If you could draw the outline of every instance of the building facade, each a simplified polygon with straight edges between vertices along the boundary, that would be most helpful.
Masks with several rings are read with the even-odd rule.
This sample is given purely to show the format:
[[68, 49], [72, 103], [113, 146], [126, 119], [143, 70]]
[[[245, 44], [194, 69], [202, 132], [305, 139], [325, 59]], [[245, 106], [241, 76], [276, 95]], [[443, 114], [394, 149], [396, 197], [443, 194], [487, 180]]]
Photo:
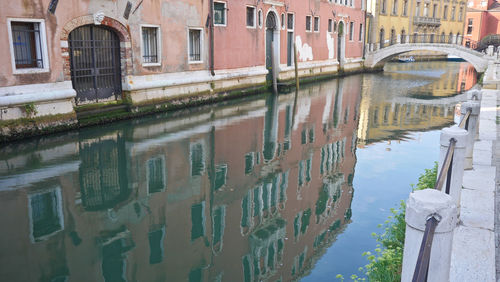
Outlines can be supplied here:
[[495, 36], [497, 37], [496, 41], [499, 41], [498, 36], [500, 33], [500, 5], [497, 1], [493, 0], [484, 1], [470, 0], [467, 5], [467, 12], [464, 33], [465, 40], [464, 44], [469, 45], [476, 45], [487, 36]]
[[465, 15], [466, 1], [450, 1], [446, 0], [434, 1], [406, 0], [368, 0], [367, 11], [369, 15], [367, 22], [370, 32], [367, 42], [373, 45], [369, 48], [382, 48], [385, 46], [398, 43], [456, 43], [460, 44], [463, 37], [463, 30]]
[[364, 0], [314, 1], [310, 2], [269, 0], [240, 2], [218, 1], [201, 2], [192, 0], [134, 1], [65, 1], [43, 0], [17, 2], [6, 5], [0, 12], [0, 61], [4, 67], [0, 70], [0, 121], [2, 125], [2, 135], [15, 133], [17, 129], [9, 126], [22, 119], [36, 119], [38, 129], [51, 125], [67, 126], [78, 122], [75, 110], [84, 109], [87, 103], [128, 104], [130, 111], [140, 111], [140, 107], [158, 110], [173, 104], [192, 102], [193, 98], [204, 100], [219, 99], [218, 94], [237, 89], [266, 86], [273, 77], [282, 81], [294, 78], [293, 45], [297, 45], [299, 76], [330, 75], [342, 70], [348, 71], [361, 68], [364, 37]]

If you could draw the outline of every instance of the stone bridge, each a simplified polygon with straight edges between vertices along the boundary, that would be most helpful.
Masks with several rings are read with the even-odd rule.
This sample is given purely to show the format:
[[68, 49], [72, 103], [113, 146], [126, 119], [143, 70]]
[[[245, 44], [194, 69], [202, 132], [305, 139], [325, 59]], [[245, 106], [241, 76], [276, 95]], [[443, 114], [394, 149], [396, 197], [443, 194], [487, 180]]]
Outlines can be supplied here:
[[373, 51], [367, 51], [365, 58], [365, 67], [372, 68], [382, 67], [385, 62], [398, 55], [411, 51], [425, 50], [426, 51], [436, 51], [459, 57], [472, 64], [478, 73], [482, 73], [487, 69], [488, 65], [489, 57], [484, 54], [465, 47], [461, 45], [442, 43], [407, 43], [405, 44], [395, 44]]

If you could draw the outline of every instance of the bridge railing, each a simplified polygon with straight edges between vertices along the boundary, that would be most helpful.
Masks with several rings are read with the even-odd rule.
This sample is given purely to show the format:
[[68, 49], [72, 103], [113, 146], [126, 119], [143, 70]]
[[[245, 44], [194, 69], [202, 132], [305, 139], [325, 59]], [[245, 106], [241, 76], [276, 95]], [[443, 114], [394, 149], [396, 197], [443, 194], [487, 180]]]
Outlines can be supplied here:
[[459, 125], [446, 128], [442, 130], [440, 140], [441, 148], [440, 153], [439, 172], [434, 189], [428, 189], [412, 192], [408, 200], [405, 219], [407, 225], [406, 229], [403, 262], [402, 277], [401, 281], [449, 281], [453, 232], [459, 220], [460, 210], [460, 199], [462, 184], [463, 172], [467, 165], [465, 160], [472, 157], [472, 149], [478, 125], [477, 123], [480, 106], [478, 99], [481, 95], [480, 91], [474, 90], [468, 93], [470, 100], [462, 104], [461, 111], [463, 117]]
[[373, 43], [369, 43], [368, 50], [371, 51], [375, 51], [390, 46], [400, 44], [434, 43], [445, 44], [460, 45], [474, 50], [479, 47], [479, 43], [470, 39], [464, 37], [460, 35], [452, 34], [440, 34], [414, 34], [412, 35], [400, 34], [398, 35], [393, 35], [386, 39]]

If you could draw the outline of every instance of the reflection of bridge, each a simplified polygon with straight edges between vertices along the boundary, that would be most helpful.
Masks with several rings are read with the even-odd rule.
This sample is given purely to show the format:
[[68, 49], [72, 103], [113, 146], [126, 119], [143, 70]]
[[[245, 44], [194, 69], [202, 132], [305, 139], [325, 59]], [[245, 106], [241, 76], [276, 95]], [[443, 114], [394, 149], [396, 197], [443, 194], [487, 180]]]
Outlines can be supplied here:
[[[428, 51], [435, 51], [444, 53], [462, 58], [473, 65], [477, 72], [484, 72], [488, 65], [488, 57], [481, 53], [467, 48], [461, 45], [450, 43], [433, 43], [432, 41], [428, 42], [423, 43], [394, 43], [386, 47], [382, 44], [378, 44], [370, 45], [367, 53], [365, 57], [365, 66], [371, 68], [375, 68], [383, 65], [388, 60], [393, 57], [406, 52], [423, 50]], [[376, 46], [379, 48], [372, 48]]]

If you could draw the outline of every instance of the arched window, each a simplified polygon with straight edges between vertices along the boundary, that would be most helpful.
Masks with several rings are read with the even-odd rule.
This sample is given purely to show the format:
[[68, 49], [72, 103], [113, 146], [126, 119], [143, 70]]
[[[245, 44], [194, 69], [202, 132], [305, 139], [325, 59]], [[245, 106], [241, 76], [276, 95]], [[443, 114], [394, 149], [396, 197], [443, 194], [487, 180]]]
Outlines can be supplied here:
[[380, 28], [379, 40], [380, 48], [383, 48], [384, 46], [385, 37], [384, 32], [385, 34], [383, 27], [381, 30]]
[[405, 44], [406, 42], [406, 36], [404, 28], [401, 32], [401, 36], [400, 40], [401, 44]]
[[391, 32], [390, 43], [391, 45], [395, 44], [397, 40], [396, 39], [396, 34], [395, 29], [392, 29]]

